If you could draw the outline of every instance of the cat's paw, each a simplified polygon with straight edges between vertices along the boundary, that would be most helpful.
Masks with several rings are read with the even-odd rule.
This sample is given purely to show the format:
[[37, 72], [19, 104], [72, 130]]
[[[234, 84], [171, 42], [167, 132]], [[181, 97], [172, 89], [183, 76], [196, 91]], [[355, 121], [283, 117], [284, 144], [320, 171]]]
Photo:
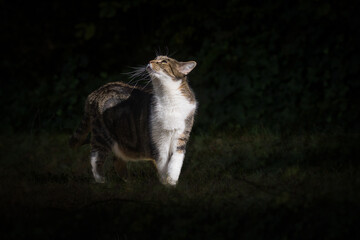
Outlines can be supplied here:
[[99, 183], [105, 183], [105, 177], [97, 175], [98, 176], [94, 176], [96, 182]]
[[160, 181], [163, 185], [171, 187], [175, 187], [177, 183], [177, 181], [172, 179], [172, 178], [168, 176], [169, 177], [160, 178]]

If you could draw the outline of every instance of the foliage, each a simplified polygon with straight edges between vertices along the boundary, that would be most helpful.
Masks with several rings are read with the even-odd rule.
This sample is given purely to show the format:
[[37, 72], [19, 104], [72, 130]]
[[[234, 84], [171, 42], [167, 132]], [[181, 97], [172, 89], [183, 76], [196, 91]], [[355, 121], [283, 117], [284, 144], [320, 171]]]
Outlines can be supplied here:
[[[0, 24], [2, 48], [0, 66], [2, 70], [0, 134], [1, 167], [0, 215], [6, 224], [2, 225], [6, 239], [34, 238], [70, 239], [91, 234], [91, 238], [112, 239], [160, 239], [219, 238], [334, 239], [356, 237], [351, 231], [358, 231], [359, 201], [359, 114], [358, 105], [360, 52], [359, 47], [359, 16], [354, 4], [336, 0], [272, 1], [168, 1], [122, 0], [91, 2], [84, 0], [69, 2], [54, 0], [36, 4], [32, 1], [0, 1], [2, 17]], [[68, 134], [80, 121], [86, 96], [101, 85], [113, 81], [129, 81], [122, 73], [130, 71], [129, 67], [147, 63], [159, 48], [168, 48], [175, 58], [181, 60], [196, 60], [198, 64], [189, 79], [199, 101], [199, 109], [178, 187], [174, 189], [165, 188], [158, 183], [155, 170], [151, 164], [129, 163], [131, 177], [126, 184], [118, 178], [108, 160], [108, 182], [104, 185], [95, 184], [92, 179], [86, 146], [75, 152], [67, 147]]]
[[[153, 58], [155, 49], [168, 47], [177, 59], [184, 60], [195, 59], [199, 64], [190, 77], [191, 85], [194, 89], [200, 104], [196, 127], [204, 129], [211, 127], [241, 127], [259, 124], [276, 129], [302, 129], [331, 128], [335, 126], [353, 131], [359, 129], [359, 113], [357, 105], [359, 86], [359, 24], [358, 13], [352, 5], [337, 1], [297, 1], [290, 3], [284, 0], [270, 1], [206, 1], [206, 5], [200, 1], [117, 1], [102, 1], [96, 4], [78, 0], [70, 5], [60, 1], [43, 3], [34, 8], [31, 2], [17, 5], [11, 2], [1, 2], [3, 8], [9, 10], [4, 12], [4, 45], [12, 46], [0, 63], [5, 70], [3, 78], [8, 84], [0, 89], [3, 110], [6, 114], [1, 119], [2, 130], [10, 132], [28, 129], [69, 129], [76, 125], [82, 113], [83, 101], [90, 92], [106, 82], [119, 80], [127, 82], [126, 76], [119, 74], [130, 70], [128, 66], [143, 64]], [[43, 21], [28, 17], [36, 13]]]

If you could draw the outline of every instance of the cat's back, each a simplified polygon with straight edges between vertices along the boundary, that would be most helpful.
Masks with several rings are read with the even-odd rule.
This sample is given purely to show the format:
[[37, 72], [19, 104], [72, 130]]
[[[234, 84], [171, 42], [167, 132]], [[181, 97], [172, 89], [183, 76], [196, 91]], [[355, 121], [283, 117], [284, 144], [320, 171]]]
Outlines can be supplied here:
[[141, 102], [142, 100], [150, 97], [152, 93], [150, 88], [144, 89], [132, 86], [122, 82], [111, 82], [102, 86], [90, 94], [87, 99], [87, 103], [92, 110], [97, 112], [101, 114], [108, 109], [113, 107], [123, 102], [128, 101], [134, 98]]

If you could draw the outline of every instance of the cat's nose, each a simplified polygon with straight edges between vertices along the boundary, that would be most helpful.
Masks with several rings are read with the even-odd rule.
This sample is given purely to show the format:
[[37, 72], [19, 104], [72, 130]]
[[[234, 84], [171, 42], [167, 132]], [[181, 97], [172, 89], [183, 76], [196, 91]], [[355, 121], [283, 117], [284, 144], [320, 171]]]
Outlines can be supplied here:
[[148, 65], [147, 63], [146, 70], [150, 70], [151, 68], [151, 64], [149, 63]]
[[151, 60], [148, 65], [148, 67], [152, 69], [153, 67], [153, 65], [151, 65], [156, 63], [156, 61], [155, 60]]

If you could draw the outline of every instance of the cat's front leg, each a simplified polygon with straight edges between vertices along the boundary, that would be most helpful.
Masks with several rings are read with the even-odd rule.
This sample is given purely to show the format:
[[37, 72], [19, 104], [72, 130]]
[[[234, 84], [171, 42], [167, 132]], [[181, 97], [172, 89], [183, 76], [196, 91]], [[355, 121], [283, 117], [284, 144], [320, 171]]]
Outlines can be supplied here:
[[177, 184], [181, 170], [183, 164], [184, 156], [184, 152], [180, 152], [176, 151], [177, 152], [173, 153], [168, 164], [167, 171], [167, 178], [166, 180], [167, 184], [174, 186]]
[[157, 163], [157, 168], [159, 176], [160, 182], [165, 185], [169, 185], [174, 186], [177, 184], [181, 170], [183, 162], [184, 157], [184, 153], [176, 152], [172, 154], [171, 153], [171, 158], [167, 157], [160, 158]]
[[186, 131], [184, 133], [179, 135], [175, 138], [171, 144], [171, 152], [169, 162], [168, 160], [167, 172], [166, 174], [167, 178], [166, 180], [167, 184], [175, 186], [177, 184], [180, 174], [182, 167], [185, 154], [186, 146], [189, 137], [189, 133], [190, 132]]
[[189, 137], [189, 133], [179, 134], [175, 132], [171, 131], [163, 131], [158, 139], [161, 140], [157, 142], [158, 157], [156, 163], [156, 165], [161, 183], [165, 185], [170, 185], [174, 186], [177, 184], [181, 170], [184, 158], [185, 152], [186, 143]]
[[156, 166], [158, 173], [160, 182], [163, 184], [167, 184], [167, 171], [169, 156], [171, 141], [172, 137], [170, 132], [168, 131], [164, 131], [160, 132], [161, 131], [157, 132], [157, 138], [156, 136], [157, 141], [155, 142], [157, 150]]

